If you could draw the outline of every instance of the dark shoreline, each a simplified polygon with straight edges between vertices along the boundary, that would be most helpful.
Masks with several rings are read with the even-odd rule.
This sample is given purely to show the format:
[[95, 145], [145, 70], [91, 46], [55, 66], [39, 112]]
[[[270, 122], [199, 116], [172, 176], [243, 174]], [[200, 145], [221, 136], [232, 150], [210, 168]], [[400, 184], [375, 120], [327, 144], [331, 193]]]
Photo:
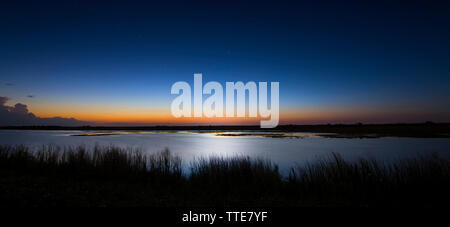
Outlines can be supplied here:
[[335, 124], [313, 125], [281, 125], [272, 129], [261, 129], [258, 125], [246, 126], [129, 126], [125, 127], [109, 126], [82, 126], [76, 127], [54, 126], [1, 126], [0, 130], [68, 130], [89, 131], [110, 130], [139, 131], [237, 131], [260, 132], [299, 132], [322, 133], [333, 133], [337, 135], [329, 137], [334, 138], [367, 138], [390, 137], [403, 137], [426, 138], [450, 138], [450, 123], [429, 123], [401, 124]]

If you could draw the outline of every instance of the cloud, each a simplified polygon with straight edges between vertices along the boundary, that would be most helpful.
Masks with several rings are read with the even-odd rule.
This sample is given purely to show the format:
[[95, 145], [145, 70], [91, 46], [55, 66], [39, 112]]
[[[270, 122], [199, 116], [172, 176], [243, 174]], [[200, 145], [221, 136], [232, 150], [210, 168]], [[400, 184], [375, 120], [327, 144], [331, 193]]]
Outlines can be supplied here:
[[5, 104], [10, 100], [8, 97], [0, 97], [0, 126], [44, 126], [48, 125], [57, 126], [80, 126], [92, 124], [90, 122], [80, 121], [74, 118], [64, 118], [60, 117], [46, 118], [41, 118], [34, 115], [33, 113], [29, 112], [27, 105], [20, 103], [15, 104], [14, 106], [9, 106]]
[[10, 112], [12, 113], [25, 115], [28, 114], [28, 110], [27, 105], [21, 104], [22, 103], [18, 103], [13, 107], [8, 107], [10, 108]]
[[34, 98], [36, 96], [32, 95], [27, 95], [28, 98]]
[[11, 83], [5, 83], [5, 86], [15, 86], [15, 84]]
[[6, 102], [10, 99], [6, 97], [1, 97], [0, 95], [0, 106], [5, 106]]

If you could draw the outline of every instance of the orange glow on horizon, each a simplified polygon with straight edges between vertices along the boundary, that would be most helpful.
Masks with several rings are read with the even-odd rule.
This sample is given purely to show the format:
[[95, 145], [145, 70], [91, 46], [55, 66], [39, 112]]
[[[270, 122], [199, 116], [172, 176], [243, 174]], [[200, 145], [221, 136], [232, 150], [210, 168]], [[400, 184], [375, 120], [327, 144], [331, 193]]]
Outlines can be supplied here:
[[[207, 118], [208, 117], [196, 118], [192, 117], [186, 118], [174, 118], [167, 109], [147, 109], [131, 108], [123, 109], [105, 108], [100, 108], [78, 109], [38, 109], [34, 110], [35, 114], [40, 117], [52, 117], [56, 116], [68, 118], [74, 118], [78, 120], [92, 122], [100, 124], [103, 123], [154, 123], [167, 124], [215, 124], [242, 124], [247, 125], [260, 123], [261, 118], [251, 118], [247, 117], [241, 118], [236, 117], [232, 118], [219, 117]], [[347, 114], [345, 113], [329, 112], [309, 110], [280, 110], [280, 124], [287, 124], [301, 122], [325, 122], [328, 120], [335, 118], [342, 118]]]
[[[30, 107], [30, 111], [39, 117], [47, 118], [56, 117], [73, 118], [83, 121], [92, 122], [97, 125], [118, 123], [139, 124], [159, 124], [164, 125], [169, 124], [177, 124], [181, 125], [186, 124], [217, 125], [259, 125], [261, 118], [240, 118], [236, 117], [232, 118], [209, 118], [205, 117], [199, 118], [176, 118], [171, 115], [168, 107], [156, 107], [148, 108], [112, 105], [105, 105], [54, 103], [40, 103], [40, 105], [33, 105], [33, 108]], [[395, 122], [395, 119], [413, 120], [421, 117], [420, 112], [416, 112], [416, 115], [392, 109], [356, 108], [336, 108], [318, 107], [316, 108], [284, 108], [280, 109], [280, 125], [285, 124], [311, 124], [344, 123], [369, 122], [377, 123]]]

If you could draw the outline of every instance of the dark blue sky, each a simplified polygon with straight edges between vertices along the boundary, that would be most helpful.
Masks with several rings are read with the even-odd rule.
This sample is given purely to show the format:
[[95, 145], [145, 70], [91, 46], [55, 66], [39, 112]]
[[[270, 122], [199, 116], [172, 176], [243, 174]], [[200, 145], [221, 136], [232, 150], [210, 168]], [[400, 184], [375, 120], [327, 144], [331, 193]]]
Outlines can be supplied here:
[[[150, 108], [169, 109], [172, 98], [169, 87], [178, 80], [192, 81], [192, 73], [202, 72], [206, 81], [280, 81], [280, 107], [291, 114], [306, 115], [298, 122], [308, 122], [308, 116], [320, 112], [333, 113], [320, 119], [311, 116], [310, 122], [371, 121], [377, 122], [434, 120], [439, 121], [450, 121], [450, 6], [444, 2], [417, 1], [362, 3], [364, 1], [303, 3], [299, 1], [165, 1], [165, 4], [147, 1], [43, 1], [1, 1], [0, 6], [0, 96], [10, 97], [10, 103], [19, 102], [27, 104], [36, 115], [74, 116], [83, 120], [99, 120], [91, 113], [79, 112], [67, 107], [124, 109], [125, 114]], [[30, 94], [35, 95], [34, 99], [26, 98]]]

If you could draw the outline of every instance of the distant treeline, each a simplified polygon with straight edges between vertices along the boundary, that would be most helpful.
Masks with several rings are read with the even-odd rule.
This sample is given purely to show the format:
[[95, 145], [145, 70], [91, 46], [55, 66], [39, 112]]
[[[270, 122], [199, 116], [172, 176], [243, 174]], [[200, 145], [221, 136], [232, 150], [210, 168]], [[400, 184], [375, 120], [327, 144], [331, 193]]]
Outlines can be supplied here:
[[103, 126], [87, 126], [75, 127], [53, 126], [4, 126], [0, 128], [4, 130], [10, 129], [21, 130], [105, 130], [139, 130], [143, 131], [162, 130], [194, 130], [200, 130], [235, 131], [256, 131], [279, 132], [301, 132], [324, 133], [335, 133], [347, 135], [374, 134], [378, 136], [422, 137], [426, 138], [431, 137], [450, 137], [450, 123], [441, 123], [425, 122], [427, 123], [405, 124], [364, 124], [360, 123], [354, 124], [334, 124], [312, 125], [280, 125], [273, 129], [261, 129], [259, 125], [251, 126], [133, 126], [125, 127]]

